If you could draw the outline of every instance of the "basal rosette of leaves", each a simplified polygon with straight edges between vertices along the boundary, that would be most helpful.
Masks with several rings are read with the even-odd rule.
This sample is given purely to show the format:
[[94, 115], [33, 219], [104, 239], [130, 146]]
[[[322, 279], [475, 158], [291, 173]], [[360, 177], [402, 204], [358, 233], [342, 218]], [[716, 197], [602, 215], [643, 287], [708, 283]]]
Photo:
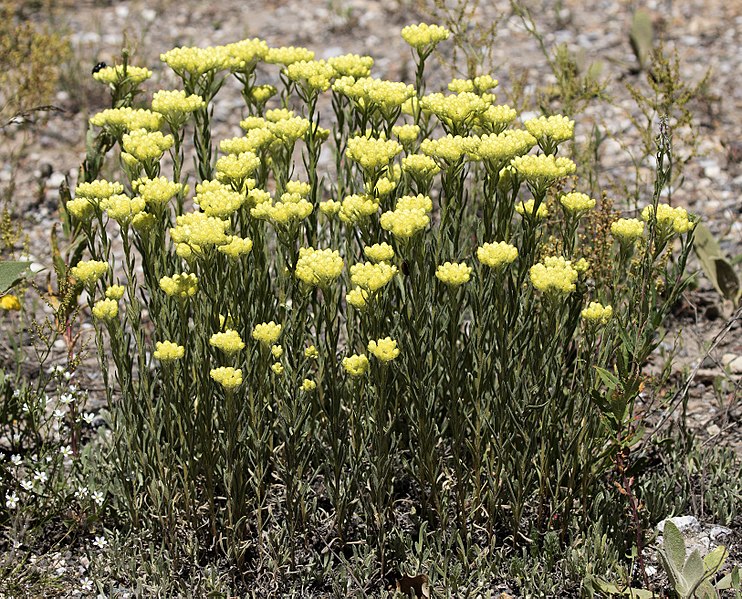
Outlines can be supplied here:
[[[291, 557], [318, 525], [317, 501], [330, 505], [334, 536], [342, 543], [366, 538], [375, 546], [382, 573], [389, 566], [389, 532], [397, 525], [400, 488], [431, 528], [460, 534], [464, 544], [475, 543], [466, 532], [475, 526], [491, 537], [505, 528], [518, 543], [522, 531], [558, 528], [563, 534], [589, 520], [618, 452], [633, 444], [639, 432], [637, 405], [644, 361], [658, 342], [656, 333], [681, 289], [695, 219], [680, 208], [660, 207], [666, 139], [659, 136], [658, 185], [641, 222], [628, 233], [618, 224], [603, 277], [593, 278], [594, 200], [583, 194], [568, 152], [577, 123], [561, 116], [522, 123], [486, 86], [456, 82], [459, 93], [424, 93], [425, 68], [433, 47], [447, 38], [439, 29], [414, 29], [415, 85], [370, 78], [371, 58], [352, 56], [324, 63], [302, 48], [269, 48], [257, 39], [214, 48], [175, 49], [161, 56], [183, 81], [184, 94], [159, 92], [145, 129], [142, 114], [123, 111], [112, 124], [93, 118], [121, 149], [118, 183], [81, 186], [66, 215], [86, 241], [91, 258], [111, 268], [76, 267], [88, 288], [113, 419], [114, 459], [125, 513], [156, 528], [170, 547], [178, 546], [180, 526], [190, 527], [239, 563], [267, 548], [263, 534], [285, 526]], [[238, 84], [246, 101], [241, 137], [213, 140], [209, 117], [222, 86]], [[281, 76], [278, 94], [263, 78], [270, 68]], [[322, 148], [336, 157], [327, 171], [318, 166]], [[124, 256], [114, 258], [112, 237], [120, 238]], [[114, 285], [124, 285], [124, 295], [105, 293]], [[98, 162], [117, 167], [115, 153]], [[186, 173], [194, 157], [198, 174]]]

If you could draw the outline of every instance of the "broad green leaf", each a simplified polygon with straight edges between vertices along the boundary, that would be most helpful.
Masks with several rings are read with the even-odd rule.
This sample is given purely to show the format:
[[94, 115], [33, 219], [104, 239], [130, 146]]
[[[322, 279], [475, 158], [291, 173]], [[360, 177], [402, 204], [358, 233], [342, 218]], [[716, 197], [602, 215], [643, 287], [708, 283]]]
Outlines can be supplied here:
[[686, 553], [684, 537], [677, 527], [672, 521], [668, 520], [665, 524], [663, 534], [663, 548], [673, 568], [682, 573], [686, 559]]
[[695, 587], [704, 577], [706, 572], [705, 570], [703, 561], [698, 550], [694, 550], [687, 560], [683, 569], [683, 575], [686, 580], [691, 586], [691, 588]]
[[646, 66], [652, 51], [654, 38], [654, 32], [651, 15], [648, 11], [640, 9], [634, 13], [629, 37], [632, 48], [639, 64], [639, 68], [643, 70]]
[[30, 262], [20, 261], [4, 261], [0, 263], [0, 293], [3, 293], [9, 289], [20, 280], [30, 265]]
[[723, 254], [719, 244], [710, 231], [704, 224], [698, 223], [695, 228], [693, 241], [695, 250], [704, 272], [716, 290], [727, 300], [737, 301], [740, 291], [740, 283], [739, 278], [732, 265]]
[[595, 366], [595, 369], [600, 378], [609, 389], [614, 390], [618, 386], [619, 382], [618, 378], [614, 374], [603, 368]]
[[698, 586], [694, 592], [694, 596], [700, 599], [716, 599], [718, 595], [713, 586], [707, 579]]
[[706, 571], [713, 575], [722, 568], [727, 557], [728, 553], [725, 547], [720, 545], [703, 558], [704, 566]]

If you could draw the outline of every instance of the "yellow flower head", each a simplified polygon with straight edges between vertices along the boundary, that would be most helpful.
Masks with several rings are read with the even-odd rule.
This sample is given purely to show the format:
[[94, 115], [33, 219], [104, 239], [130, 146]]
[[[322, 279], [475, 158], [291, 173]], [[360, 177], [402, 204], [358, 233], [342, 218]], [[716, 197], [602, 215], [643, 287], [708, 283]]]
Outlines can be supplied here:
[[271, 144], [277, 138], [267, 126], [258, 128], [248, 130], [244, 137], [238, 137], [222, 140], [219, 145], [221, 151], [227, 154], [237, 154], [247, 152], [258, 152]]
[[116, 220], [119, 224], [124, 225], [129, 224], [135, 216], [144, 210], [146, 205], [144, 200], [140, 197], [130, 198], [125, 195], [121, 194], [110, 197], [100, 204], [105, 207], [107, 213], [110, 218]]
[[196, 293], [198, 289], [198, 278], [194, 273], [188, 274], [176, 274], [171, 277], [166, 276], [161, 278], [159, 283], [162, 290], [165, 294], [171, 297], [176, 297], [182, 299], [193, 297]]
[[[171, 238], [175, 244], [185, 243], [192, 246], [205, 247], [228, 244], [231, 238], [225, 233], [231, 223], [215, 216], [211, 216], [203, 212], [192, 212], [176, 217], [176, 227], [170, 229]], [[210, 193], [210, 188], [202, 194], [197, 195], [204, 203], [203, 208], [220, 215], [229, 214], [238, 209], [233, 206], [239, 201], [236, 197], [241, 194], [228, 195], [227, 191]]]
[[211, 369], [210, 374], [212, 379], [223, 386], [228, 391], [232, 391], [243, 383], [243, 375], [241, 370], [230, 367], [218, 367], [220, 368]]
[[73, 217], [84, 222], [88, 222], [92, 217], [98, 207], [99, 203], [84, 197], [77, 197], [67, 202], [65, 206], [67, 212]]
[[347, 145], [346, 154], [348, 158], [356, 162], [366, 171], [375, 171], [382, 168], [386, 168], [394, 157], [402, 151], [402, 146], [396, 141], [358, 136], [348, 140]]
[[525, 121], [524, 125], [527, 131], [535, 137], [544, 150], [552, 152], [556, 145], [572, 138], [574, 134], [574, 121], [562, 115], [554, 115], [547, 117], [543, 116]]
[[245, 152], [237, 154], [229, 154], [218, 159], [216, 163], [216, 173], [218, 181], [229, 182], [241, 182], [255, 171], [260, 165], [260, 160], [253, 152]]
[[299, 249], [299, 256], [296, 266], [296, 277], [308, 285], [319, 287], [326, 287], [340, 277], [344, 266], [343, 260], [337, 250], [327, 249], [316, 249], [309, 247]]
[[441, 169], [432, 157], [422, 154], [412, 154], [402, 158], [402, 170], [410, 175], [414, 178], [425, 181], [436, 175]]
[[630, 244], [640, 238], [643, 234], [645, 226], [643, 222], [633, 218], [622, 218], [611, 224], [611, 234], [622, 243]]
[[356, 378], [361, 377], [368, 371], [369, 363], [367, 356], [363, 354], [355, 354], [348, 357], [343, 358], [342, 364], [346, 372], [352, 377]]
[[165, 177], [160, 177], [153, 179], [149, 179], [144, 177], [134, 181], [132, 184], [134, 190], [147, 204], [154, 205], [162, 205], [166, 203], [177, 194], [185, 190], [182, 184], [171, 181]]
[[590, 302], [588, 306], [582, 310], [581, 314], [582, 318], [593, 323], [606, 325], [613, 315], [613, 310], [610, 305], [604, 306], [602, 304], [595, 302]]
[[384, 241], [382, 243], [364, 247], [363, 251], [366, 257], [373, 262], [386, 262], [391, 260], [394, 256], [394, 251], [392, 247]]
[[122, 107], [120, 108], [106, 109], [96, 114], [89, 119], [90, 124], [94, 126], [110, 128], [117, 136], [125, 131], [132, 131], [142, 129], [149, 131], [157, 131], [161, 126], [163, 118], [161, 114], [144, 109], [136, 109], [129, 107]]
[[[478, 114], [475, 123], [476, 127], [489, 134], [499, 134], [505, 131], [506, 127], [516, 118], [518, 112], [507, 105], [490, 105], [482, 112]], [[533, 146], [537, 142], [534, 137]]]
[[423, 140], [420, 146], [420, 150], [426, 155], [436, 159], [440, 167], [444, 168], [459, 161], [465, 153], [463, 138], [459, 136], [453, 136], [449, 134], [445, 137], [434, 139], [427, 139]]
[[429, 52], [440, 42], [448, 39], [450, 35], [450, 31], [444, 27], [435, 24], [431, 25], [421, 23], [419, 24], [406, 26], [401, 30], [401, 35], [405, 42], [420, 53]]
[[346, 300], [348, 304], [352, 305], [355, 309], [361, 310], [365, 308], [369, 297], [369, 293], [365, 290], [358, 286], [349, 291], [346, 295]]
[[161, 90], [154, 93], [153, 96], [151, 107], [154, 112], [162, 114], [169, 123], [176, 128], [178, 128], [183, 125], [191, 113], [204, 108], [206, 104], [204, 100], [199, 96], [194, 94], [188, 96], [184, 90]]
[[252, 338], [267, 347], [273, 346], [281, 335], [282, 325], [277, 324], [273, 321], [266, 323], [257, 324], [252, 331]]
[[116, 319], [118, 315], [118, 304], [116, 300], [110, 299], [102, 299], [95, 303], [92, 310], [93, 317], [98, 320], [108, 321]]
[[367, 348], [369, 352], [382, 362], [389, 362], [395, 359], [399, 355], [400, 351], [397, 346], [397, 341], [393, 340], [389, 337], [386, 338], [369, 341]]
[[445, 262], [444, 264], [437, 267], [435, 275], [441, 282], [451, 287], [458, 287], [468, 282], [470, 279], [472, 268], [466, 265], [466, 263], [457, 263]]
[[243, 349], [245, 345], [236, 330], [228, 329], [223, 332], [214, 333], [210, 338], [209, 342], [211, 346], [215, 347], [228, 355], [233, 354]]
[[336, 76], [342, 77], [347, 76], [355, 78], [361, 78], [368, 77], [374, 62], [373, 58], [369, 56], [360, 56], [356, 54], [348, 54], [334, 57], [328, 60], [329, 65], [334, 69]]
[[533, 155], [519, 156], [512, 159], [511, 164], [518, 173], [521, 176], [534, 186], [540, 186], [549, 185], [558, 179], [574, 173], [576, 169], [575, 163], [567, 157], [557, 157], [553, 155], [539, 154], [541, 155]]
[[416, 209], [410, 210], [397, 210], [385, 212], [380, 218], [380, 223], [382, 228], [391, 232], [394, 237], [401, 239], [408, 239], [424, 229], [429, 224], [430, 220], [428, 216], [423, 210]]
[[401, 211], [406, 210], [420, 210], [429, 214], [432, 210], [432, 201], [430, 197], [422, 194], [415, 196], [409, 195], [399, 198], [394, 209]]
[[285, 71], [289, 80], [296, 82], [305, 90], [305, 93], [327, 91], [336, 72], [332, 65], [323, 60], [303, 60], [294, 62], [287, 67]]
[[17, 311], [21, 310], [21, 304], [19, 299], [16, 295], [8, 294], [0, 297], [0, 309], [8, 311]]
[[114, 195], [123, 193], [124, 189], [123, 185], [117, 182], [110, 182], [101, 179], [90, 182], [79, 183], [75, 189], [75, 194], [76, 198], [82, 197], [98, 201], [108, 198]]
[[524, 155], [536, 144], [536, 140], [528, 131], [518, 130], [507, 130], [497, 134], [486, 134], [478, 138], [472, 138], [467, 147], [467, 152], [471, 158], [483, 161], [493, 169], [498, 171], [515, 157]]
[[188, 76], [197, 78], [208, 72], [214, 72], [228, 68], [232, 60], [226, 47], [222, 46], [204, 48], [194, 47], [176, 47], [160, 55], [160, 60], [164, 62], [181, 78]]
[[561, 196], [560, 201], [561, 204], [567, 212], [577, 215], [584, 213], [594, 208], [597, 201], [586, 194], [577, 192], [571, 192]]
[[125, 287], [122, 285], [112, 285], [106, 289], [105, 293], [105, 297], [109, 299], [120, 300], [123, 296], [125, 292]]
[[397, 267], [384, 262], [377, 263], [367, 262], [352, 265], [350, 269], [351, 277], [351, 282], [367, 292], [374, 293], [389, 283], [398, 272]]
[[282, 346], [280, 345], [273, 345], [271, 348], [271, 352], [272, 356], [276, 359], [278, 359], [283, 355], [284, 351]]
[[335, 200], [327, 200], [319, 203], [319, 207], [320, 211], [327, 216], [333, 216], [337, 214], [341, 211], [342, 207], [342, 203]]
[[[515, 205], [515, 209], [518, 214], [533, 216], [535, 201], [534, 199], [530, 199], [524, 202], [522, 201]], [[549, 213], [546, 205], [542, 202], [536, 212], [536, 219], [544, 219]]]
[[217, 250], [235, 260], [239, 259], [242, 256], [249, 254], [253, 247], [253, 242], [249, 239], [244, 239], [237, 236], [232, 236], [230, 242], [224, 245], [219, 246]]
[[417, 140], [421, 131], [419, 126], [410, 124], [404, 124], [406, 125], [393, 126], [392, 132], [404, 146], [409, 146], [414, 144]]
[[482, 113], [486, 110], [489, 105], [487, 101], [475, 93], [466, 91], [457, 94], [445, 95], [441, 93], [431, 93], [421, 98], [420, 105], [423, 111], [435, 114], [445, 127], [450, 127], [459, 125], [470, 124]]
[[284, 373], [284, 369], [283, 365], [279, 362], [276, 362], [271, 365], [271, 369], [276, 375], [280, 375]]
[[137, 160], [141, 162], [159, 160], [164, 152], [173, 146], [174, 140], [172, 135], [164, 135], [158, 131], [151, 132], [144, 129], [137, 129], [128, 134], [123, 134], [122, 143], [123, 149]]
[[252, 72], [258, 61], [263, 60], [267, 55], [269, 48], [266, 42], [257, 38], [252, 38], [229, 44], [224, 47], [229, 57], [229, 67], [234, 72]]
[[309, 359], [316, 359], [319, 357], [319, 353], [317, 349], [314, 345], [310, 345], [309, 347], [305, 348], [304, 353], [305, 357]]
[[538, 263], [530, 268], [529, 274], [534, 287], [540, 291], [556, 295], [568, 294], [576, 289], [576, 283], [578, 276], [578, 271], [572, 266], [571, 262], [561, 257], [546, 257], [542, 263]]
[[505, 242], [496, 242], [492, 243], [486, 243], [477, 249], [477, 258], [483, 265], [496, 269], [510, 264], [515, 261], [518, 255], [518, 251], [516, 247]]
[[372, 196], [355, 194], [345, 197], [341, 204], [341, 208], [339, 214], [341, 221], [351, 224], [355, 224], [362, 221], [366, 220], [371, 216], [377, 213], [379, 209], [379, 204]]
[[314, 52], [302, 47], [298, 47], [288, 46], [290, 47], [269, 48], [264, 59], [265, 62], [271, 64], [280, 64], [287, 66], [300, 61], [310, 61], [314, 59]]
[[89, 260], [87, 261], [81, 261], [71, 269], [71, 275], [78, 281], [89, 286], [94, 284], [107, 273], [110, 267], [108, 263], [103, 261]]
[[[683, 234], [693, 229], [694, 225], [693, 221], [689, 217], [687, 211], [681, 207], [672, 207], [667, 204], [658, 204], [656, 218], [658, 230], [661, 235], [669, 235], [672, 233]], [[644, 208], [642, 212], [642, 218], [646, 223], [650, 220], [654, 212], [654, 207], [650, 205]]]
[[292, 194], [296, 194], [303, 198], [306, 198], [312, 190], [310, 183], [296, 180], [292, 180], [287, 182], [285, 186], [286, 192]]
[[185, 347], [170, 341], [164, 341], [162, 342], [156, 342], [156, 349], [153, 354], [154, 358], [162, 362], [176, 361], [183, 358], [185, 353]]
[[107, 66], [93, 73], [93, 78], [97, 81], [111, 85], [119, 85], [124, 82], [130, 83], [134, 85], [138, 85], [152, 76], [152, 71], [147, 68], [120, 64], [122, 65]]
[[317, 386], [316, 382], [310, 379], [304, 379], [300, 388], [303, 392], [307, 392], [307, 393], [315, 390]]

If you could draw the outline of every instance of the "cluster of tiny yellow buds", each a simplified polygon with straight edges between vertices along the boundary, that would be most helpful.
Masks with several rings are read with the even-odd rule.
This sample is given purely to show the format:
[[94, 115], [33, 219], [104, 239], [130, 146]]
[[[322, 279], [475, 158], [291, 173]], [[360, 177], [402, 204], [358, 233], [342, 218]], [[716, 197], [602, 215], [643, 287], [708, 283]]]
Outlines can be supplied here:
[[584, 258], [581, 258], [573, 264], [573, 268], [579, 273], [583, 273], [587, 272], [590, 267], [590, 262]]
[[210, 216], [203, 212], [192, 212], [176, 217], [176, 227], [170, 229], [171, 239], [177, 244], [184, 243], [201, 247], [223, 245], [229, 242], [230, 238], [225, 232], [230, 223], [217, 217]]
[[[694, 225], [693, 221], [689, 219], [687, 211], [681, 207], [672, 207], [667, 204], [658, 204], [657, 207], [656, 219], [658, 228], [661, 235], [666, 235], [672, 232], [679, 234], [683, 234], [693, 229]], [[654, 207], [650, 205], [644, 208], [641, 215], [643, 220], [648, 223], [654, 212]]]
[[150, 132], [145, 129], [138, 129], [124, 135], [122, 141], [123, 149], [137, 160], [141, 162], [155, 160], [159, 160], [163, 153], [173, 145], [174, 140], [172, 135], [164, 135], [158, 131], [154, 131]]
[[219, 146], [221, 151], [226, 154], [237, 154], [245, 152], [257, 152], [270, 145], [276, 138], [267, 126], [262, 128], [257, 128], [248, 130], [245, 136], [226, 139], [221, 141]]
[[310, 61], [314, 59], [315, 53], [303, 47], [288, 46], [290, 47], [269, 48], [263, 60], [267, 63], [272, 64], [280, 64], [287, 66], [300, 61]]
[[93, 77], [95, 80], [105, 84], [116, 85], [125, 82], [138, 85], [152, 76], [152, 71], [147, 68], [120, 64], [122, 65], [107, 66], [93, 73]]
[[109, 264], [103, 261], [90, 260], [86, 261], [81, 261], [70, 270], [71, 274], [77, 281], [86, 285], [93, 285], [110, 270]]
[[493, 243], [486, 243], [477, 249], [477, 258], [482, 264], [491, 268], [498, 268], [510, 264], [515, 261], [518, 255], [518, 251], [516, 247], [505, 242], [495, 242]]
[[348, 304], [359, 310], [361, 310], [366, 307], [369, 296], [368, 292], [363, 289], [359, 287], [355, 287], [350, 291], [346, 295], [346, 300]]
[[525, 121], [523, 126], [541, 143], [545, 142], [557, 144], [572, 138], [574, 134], [574, 121], [565, 116], [559, 115], [555, 115], [547, 117], [543, 116]]
[[429, 179], [436, 175], [441, 170], [435, 160], [429, 156], [422, 154], [412, 154], [402, 158], [402, 170], [410, 175], [414, 178]]
[[237, 236], [232, 236], [227, 244], [219, 246], [217, 250], [235, 260], [236, 260], [242, 256], [249, 254], [253, 247], [253, 242], [249, 239], [244, 239]]
[[200, 96], [193, 94], [188, 96], [184, 90], [161, 90], [154, 93], [151, 105], [152, 110], [163, 115], [167, 121], [176, 126], [181, 126], [184, 122], [188, 114], [205, 107], [206, 103]]
[[0, 297], [0, 309], [7, 311], [20, 311], [22, 307], [20, 301], [17, 296], [11, 294], [7, 294]]
[[370, 182], [366, 182], [365, 186], [367, 193], [371, 194], [378, 198], [382, 198], [387, 196], [393, 192], [397, 188], [398, 181], [385, 176], [378, 180], [372, 190]]
[[393, 125], [392, 132], [404, 146], [410, 146], [416, 142], [421, 131], [420, 126], [409, 124], [394, 126]]
[[343, 260], [337, 250], [327, 249], [316, 249], [310, 247], [299, 249], [299, 257], [297, 261], [295, 273], [297, 278], [310, 286], [325, 287], [339, 278], [342, 273], [344, 265]]
[[526, 154], [536, 143], [536, 139], [526, 131], [520, 130], [507, 130], [497, 134], [485, 134], [478, 138], [469, 138], [467, 145], [467, 152], [473, 159], [485, 161], [494, 167], [500, 168], [514, 158]]
[[370, 260], [374, 262], [386, 262], [391, 260], [395, 254], [393, 248], [386, 241], [379, 244], [378, 243], [371, 246], [364, 247], [363, 251], [365, 256]]
[[[249, 116], [240, 121], [240, 127], [246, 131], [257, 129], [267, 128], [269, 121], [263, 117], [255, 116]], [[276, 109], [283, 113], [283, 112], [288, 113], [287, 119], [293, 116], [293, 112], [287, 109]], [[273, 110], [269, 110], [268, 113], [273, 113]], [[278, 118], [277, 120], [282, 120], [282, 118]]]
[[231, 59], [225, 46], [200, 48], [196, 47], [176, 47], [160, 55], [160, 60], [164, 62], [178, 75], [182, 78], [186, 76], [197, 78], [208, 72], [222, 70], [229, 67]]
[[632, 243], [642, 236], [644, 231], [645, 226], [644, 223], [637, 219], [633, 218], [622, 218], [611, 224], [611, 234], [622, 243]]
[[89, 221], [95, 212], [98, 202], [84, 197], [78, 197], [68, 201], [65, 206], [66, 211], [72, 216], [77, 219], [85, 222]]
[[117, 301], [112, 299], [102, 299], [95, 303], [92, 309], [92, 314], [94, 318], [98, 320], [109, 321], [117, 318], [119, 309]]
[[329, 63], [324, 60], [303, 60], [292, 63], [285, 70], [287, 76], [290, 80], [299, 83], [304, 88], [305, 92], [322, 92], [326, 91], [330, 88], [331, 80], [335, 75], [336, 71]]
[[105, 207], [108, 216], [116, 221], [121, 225], [126, 225], [130, 223], [135, 216], [143, 211], [146, 205], [144, 200], [140, 197], [130, 198], [125, 195], [121, 194], [112, 196], [100, 204]]
[[512, 159], [511, 164], [520, 175], [532, 184], [538, 185], [546, 183], [550, 183], [558, 179], [574, 173], [576, 170], [576, 165], [571, 159], [564, 157], [558, 157], [551, 155], [539, 154], [541, 155], [534, 155], [518, 156]]
[[165, 276], [160, 279], [159, 283], [160, 287], [165, 294], [171, 297], [175, 297], [183, 299], [191, 297], [195, 295], [198, 289], [198, 278], [194, 273], [188, 274], [176, 274], [171, 277]]
[[109, 299], [120, 300], [123, 296], [125, 292], [125, 287], [122, 285], [112, 285], [105, 290], [105, 297]]
[[[528, 200], [519, 202], [515, 205], [515, 209], [518, 214], [533, 216], [535, 201], [533, 198]], [[537, 210], [535, 216], [538, 219], [544, 219], [549, 213], [545, 203], [541, 202]]]
[[399, 198], [396, 204], [395, 209], [400, 211], [405, 210], [421, 210], [429, 214], [432, 210], [432, 201], [430, 197], [422, 194], [419, 194], [415, 196], [409, 195]]
[[542, 263], [538, 263], [530, 268], [529, 274], [532, 283], [536, 289], [545, 293], [560, 294], [566, 294], [570, 293], [576, 289], [576, 283], [578, 276], [578, 271], [572, 266], [571, 262], [562, 257], [546, 257]]
[[268, 123], [276, 123], [281, 121], [288, 120], [295, 117], [294, 111], [287, 108], [277, 108], [275, 109], [271, 109], [266, 111], [265, 115], [266, 127]]
[[[486, 110], [478, 114], [476, 120], [476, 126], [486, 132], [495, 134], [503, 132], [506, 128], [517, 116], [517, 112], [507, 105], [489, 105]], [[534, 144], [536, 143], [534, 137]]]
[[414, 86], [400, 82], [396, 82], [367, 77], [356, 79], [352, 77], [342, 77], [333, 83], [333, 90], [349, 98], [361, 109], [379, 108], [383, 112], [388, 113], [394, 109], [398, 108], [415, 95]]
[[316, 359], [319, 357], [319, 353], [317, 349], [314, 345], [310, 345], [309, 347], [305, 348], [304, 353], [305, 357], [309, 359]]
[[444, 264], [437, 267], [435, 275], [441, 282], [451, 287], [458, 287], [468, 282], [470, 279], [472, 268], [464, 263], [459, 263], [445, 262]]
[[373, 58], [369, 56], [362, 56], [355, 54], [347, 54], [330, 58], [328, 62], [335, 72], [336, 76], [342, 77], [347, 76], [357, 78], [368, 77], [374, 62]]
[[286, 183], [285, 188], [286, 192], [293, 194], [297, 194], [302, 197], [307, 197], [311, 191], [312, 188], [310, 183], [302, 181], [293, 180]]
[[283, 194], [282, 200], [273, 204], [270, 202], [263, 202], [258, 204], [250, 210], [250, 214], [254, 218], [262, 220], [268, 220], [275, 226], [282, 226], [284, 227], [307, 218], [313, 212], [313, 205], [306, 200], [295, 194]]
[[358, 136], [348, 140], [347, 145], [346, 154], [348, 158], [356, 162], [366, 171], [373, 171], [387, 167], [393, 158], [403, 150], [402, 146], [397, 141]]
[[276, 362], [271, 365], [271, 369], [273, 373], [280, 376], [284, 373], [284, 369], [283, 365], [279, 362]]
[[228, 355], [233, 354], [243, 349], [245, 345], [237, 331], [230, 329], [228, 329], [223, 332], [214, 333], [210, 338], [209, 343], [211, 346], [215, 347]]
[[420, 146], [420, 150], [426, 155], [438, 159], [439, 163], [445, 166], [458, 162], [465, 152], [463, 138], [459, 136], [455, 136], [449, 135], [436, 139], [427, 139], [423, 140]]
[[319, 203], [319, 207], [320, 211], [324, 214], [328, 216], [332, 216], [338, 214], [342, 208], [342, 203], [335, 200], [327, 200]]
[[262, 189], [258, 188], [254, 188], [249, 190], [247, 194], [247, 203], [252, 209], [262, 204], [267, 204], [271, 205], [272, 201], [270, 194], [266, 191]]
[[343, 358], [342, 364], [344, 369], [351, 377], [358, 378], [366, 374], [369, 368], [369, 362], [367, 356], [363, 354], [355, 354], [348, 357]]
[[79, 183], [75, 189], [75, 196], [98, 200], [107, 198], [115, 194], [121, 194], [124, 190], [124, 186], [117, 182], [110, 182], [102, 179], [89, 182]]
[[141, 234], [146, 234], [153, 230], [157, 223], [157, 219], [155, 215], [144, 212], [140, 212], [134, 216], [131, 223], [133, 228]]
[[586, 194], [578, 192], [571, 192], [561, 196], [560, 202], [567, 212], [578, 215], [593, 209], [596, 205], [596, 200]]
[[439, 93], [432, 93], [423, 97], [420, 102], [421, 108], [425, 111], [435, 114], [444, 125], [457, 125], [470, 122], [479, 114], [485, 111], [489, 104], [480, 96], [471, 92], [463, 92], [458, 94], [446, 95]]
[[160, 205], [165, 204], [177, 194], [184, 191], [184, 185], [171, 181], [165, 177], [159, 177], [154, 179], [143, 178], [135, 180], [132, 184], [133, 189], [147, 204]]
[[260, 160], [253, 152], [246, 152], [237, 154], [229, 154], [218, 159], [216, 163], [216, 168], [217, 178], [221, 181], [242, 181], [255, 171], [260, 165]]
[[243, 375], [241, 370], [230, 367], [220, 367], [210, 370], [210, 377], [215, 381], [224, 387], [226, 391], [231, 391], [240, 386], [243, 381]]
[[269, 50], [269, 48], [266, 42], [257, 38], [252, 38], [229, 44], [224, 47], [229, 57], [229, 68], [234, 71], [249, 72], [253, 70], [257, 62], [265, 58]]
[[317, 386], [316, 382], [314, 380], [308, 379], [304, 379], [300, 388], [303, 392], [307, 392], [307, 393], [315, 390]]
[[269, 130], [277, 139], [288, 145], [295, 143], [298, 139], [303, 138], [306, 134], [311, 124], [307, 119], [300, 117], [294, 117], [285, 119], [269, 124]]
[[428, 226], [430, 220], [427, 214], [423, 210], [416, 209], [414, 210], [398, 210], [385, 212], [380, 218], [380, 223], [382, 228], [392, 233], [393, 236], [400, 239], [408, 239]]
[[125, 131], [133, 131], [141, 129], [152, 131], [156, 131], [161, 127], [163, 117], [161, 114], [145, 109], [136, 109], [129, 107], [122, 107], [103, 110], [89, 119], [90, 125], [101, 127], [108, 127], [112, 129], [117, 133]]
[[396, 340], [393, 340], [389, 337], [381, 339], [369, 341], [367, 348], [369, 352], [382, 362], [389, 362], [395, 359], [399, 355], [400, 351], [398, 348]]
[[156, 348], [153, 354], [154, 358], [162, 362], [166, 362], [175, 361], [183, 358], [185, 353], [185, 347], [170, 341], [165, 341], [161, 342], [156, 342]]
[[370, 293], [374, 293], [389, 283], [398, 272], [397, 267], [384, 262], [375, 263], [371, 262], [353, 264], [350, 269], [351, 277], [351, 283]]
[[282, 325], [277, 324], [273, 321], [266, 323], [257, 324], [252, 331], [252, 338], [267, 347], [274, 345], [281, 335]]
[[252, 101], [258, 104], [264, 104], [277, 93], [277, 89], [274, 86], [267, 84], [252, 87], [249, 91], [249, 96]]
[[341, 221], [351, 224], [355, 224], [367, 219], [378, 212], [379, 208], [379, 204], [372, 196], [354, 194], [343, 198], [339, 215]]
[[272, 356], [276, 359], [278, 359], [283, 355], [284, 351], [282, 346], [280, 345], [273, 345], [271, 348], [271, 352]]
[[582, 310], [581, 314], [582, 318], [593, 323], [606, 325], [613, 315], [613, 308], [609, 305], [605, 306], [597, 302], [590, 302], [588, 306]]
[[401, 35], [405, 42], [419, 52], [431, 51], [439, 42], [449, 39], [450, 31], [444, 27], [435, 24], [431, 25], [421, 23], [419, 24], [406, 26], [401, 31]]
[[473, 80], [469, 79], [454, 78], [449, 82], [447, 86], [448, 90], [456, 94], [464, 92], [474, 92], [475, 89]]

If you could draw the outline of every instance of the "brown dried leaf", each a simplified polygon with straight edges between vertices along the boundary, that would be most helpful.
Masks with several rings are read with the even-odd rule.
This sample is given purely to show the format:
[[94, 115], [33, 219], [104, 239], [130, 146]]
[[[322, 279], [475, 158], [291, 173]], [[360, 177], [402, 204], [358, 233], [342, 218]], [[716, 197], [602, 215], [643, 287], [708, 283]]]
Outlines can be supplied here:
[[430, 599], [430, 592], [428, 578], [426, 574], [421, 574], [414, 577], [410, 577], [405, 575], [396, 580], [396, 587], [397, 591], [401, 592], [408, 596], [419, 598]]

